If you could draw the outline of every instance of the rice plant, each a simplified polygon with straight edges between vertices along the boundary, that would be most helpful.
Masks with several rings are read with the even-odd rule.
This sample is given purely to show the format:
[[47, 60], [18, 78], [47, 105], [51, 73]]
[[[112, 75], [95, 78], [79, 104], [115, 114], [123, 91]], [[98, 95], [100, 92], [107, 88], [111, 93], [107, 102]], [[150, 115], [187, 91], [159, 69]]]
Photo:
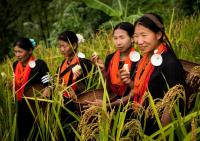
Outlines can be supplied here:
[[[63, 91], [69, 90], [73, 94], [70, 90], [70, 86], [66, 87], [59, 84], [58, 78], [55, 75], [53, 86], [51, 98], [37, 98], [39, 97], [26, 98], [27, 102], [34, 101], [36, 109], [36, 115], [30, 104], [30, 109], [35, 117], [35, 124], [33, 127], [28, 140], [35, 140], [31, 137], [36, 133], [37, 137], [44, 141], [52, 140], [56, 141], [62, 139], [67, 141], [64, 129], [75, 132], [76, 140], [84, 141], [89, 140], [110, 141], [133, 140], [184, 140], [200, 140], [200, 130], [199, 126], [200, 108], [200, 92], [199, 87], [197, 90], [190, 98], [188, 105], [180, 104], [181, 98], [185, 104], [185, 95], [183, 87], [179, 85], [172, 88], [168, 91], [163, 99], [153, 99], [149, 93], [146, 94], [146, 99], [151, 104], [146, 107], [133, 102], [130, 102], [117, 108], [111, 108], [105, 104], [109, 102], [108, 93], [106, 89], [106, 83], [103, 78], [101, 71], [97, 68], [95, 80], [92, 74], [87, 77], [89, 81], [86, 91], [92, 89], [101, 88], [104, 90], [103, 103], [103, 107], [91, 106], [87, 106], [88, 108], [80, 113], [73, 111], [71, 111], [64, 106], [62, 95]], [[4, 141], [12, 141], [16, 140], [17, 134], [16, 108], [15, 94], [12, 85], [13, 76], [12, 63], [15, 58], [7, 58], [0, 66], [1, 73], [0, 80], [0, 139]], [[187, 59], [199, 63], [199, 42], [199, 31], [200, 19], [198, 15], [197, 17], [190, 17], [180, 21], [173, 20], [171, 26], [167, 29], [175, 29], [170, 31], [170, 38], [177, 54], [181, 58]], [[79, 45], [79, 51], [85, 53], [86, 57], [90, 58], [93, 52], [95, 52], [104, 59], [108, 53], [112, 53], [115, 49], [112, 40], [112, 32], [101, 29], [97, 34]], [[50, 69], [50, 73], [53, 77], [57, 68], [63, 59], [56, 47], [48, 48], [44, 48], [42, 42], [34, 51], [35, 56], [46, 61]], [[146, 134], [145, 132], [147, 120], [153, 118], [158, 127], [158, 130], [151, 134]], [[67, 123], [63, 124], [61, 121], [61, 109], [72, 115], [75, 119], [74, 123]], [[170, 116], [171, 123], [163, 125], [162, 120], [165, 116]], [[190, 106], [189, 110], [183, 114], [179, 109], [180, 106], [188, 108]], [[194, 74], [199, 73], [199, 69], [194, 67]], [[45, 103], [44, 109], [42, 108], [41, 103]], [[138, 107], [137, 110], [132, 107]], [[36, 96], [39, 92], [35, 92]]]

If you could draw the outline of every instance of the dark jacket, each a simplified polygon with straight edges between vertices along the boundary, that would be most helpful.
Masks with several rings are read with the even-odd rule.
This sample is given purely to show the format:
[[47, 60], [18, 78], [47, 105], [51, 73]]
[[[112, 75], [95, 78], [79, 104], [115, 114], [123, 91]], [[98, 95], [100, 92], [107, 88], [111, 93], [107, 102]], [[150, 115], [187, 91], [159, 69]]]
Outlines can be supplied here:
[[169, 89], [177, 84], [181, 84], [185, 86], [185, 73], [181, 64], [173, 54], [169, 52], [165, 52], [161, 55], [163, 59], [162, 65], [155, 67], [153, 72], [148, 83], [148, 88], [153, 98], [163, 98], [164, 94], [168, 91], [168, 87], [169, 85]]
[[[81, 80], [81, 84], [87, 85], [87, 79], [82, 79], [85, 78], [87, 77], [89, 72], [91, 71], [93, 66], [91, 61], [87, 59], [83, 58], [79, 58], [79, 65], [81, 66], [82, 74], [75, 80], [77, 81], [81, 79], [83, 80]], [[59, 77], [63, 77], [68, 71], [72, 70], [72, 69], [76, 64], [72, 65], [71, 65], [66, 69], [67, 70], [63, 72], [65, 73], [61, 73], [60, 72]], [[69, 79], [68, 86], [72, 84], [73, 76], [73, 75], [71, 72]], [[58, 72], [62, 66], [65, 61], [66, 60], [63, 60], [61, 65], [60, 66], [57, 70], [57, 74]], [[77, 89], [76, 94], [79, 94], [80, 93], [79, 89]]]
[[[50, 79], [49, 77], [49, 81], [45, 81], [45, 83], [43, 83], [42, 78], [43, 77], [47, 75], [49, 75], [49, 70], [46, 63], [42, 60], [38, 59], [36, 61], [36, 65], [33, 69], [32, 67], [31, 70], [28, 80], [28, 83], [26, 85], [25, 89], [26, 89], [36, 84], [43, 85], [44, 87], [48, 86]], [[15, 71], [16, 66], [18, 62], [19, 61], [15, 61], [13, 64], [13, 70]]]

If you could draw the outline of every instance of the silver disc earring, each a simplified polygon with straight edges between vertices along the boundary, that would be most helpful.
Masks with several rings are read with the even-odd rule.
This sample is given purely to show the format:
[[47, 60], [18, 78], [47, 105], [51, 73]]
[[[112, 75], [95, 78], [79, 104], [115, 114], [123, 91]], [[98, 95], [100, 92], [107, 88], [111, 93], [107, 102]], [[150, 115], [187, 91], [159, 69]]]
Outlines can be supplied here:
[[160, 66], [162, 64], [163, 60], [162, 56], [159, 54], [157, 54], [158, 50], [155, 50], [153, 55], [151, 57], [151, 61], [152, 65], [156, 66]]
[[35, 61], [31, 60], [33, 61], [31, 61], [28, 63], [30, 67], [30, 68], [34, 68], [36, 65]]
[[140, 60], [140, 56], [139, 52], [135, 51], [131, 51], [129, 55], [129, 57], [132, 62], [136, 62]]

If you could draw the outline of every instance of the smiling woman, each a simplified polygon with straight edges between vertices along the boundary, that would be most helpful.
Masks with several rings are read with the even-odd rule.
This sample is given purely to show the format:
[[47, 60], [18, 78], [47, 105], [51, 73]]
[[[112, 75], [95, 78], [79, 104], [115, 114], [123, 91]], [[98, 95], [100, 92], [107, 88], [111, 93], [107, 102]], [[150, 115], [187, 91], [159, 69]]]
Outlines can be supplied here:
[[[136, 72], [134, 80], [134, 84], [133, 93], [135, 102], [141, 104], [145, 104], [144, 97], [145, 91], [149, 91], [153, 98], [163, 98], [168, 89], [178, 84], [185, 86], [185, 73], [181, 64], [178, 60], [165, 33], [162, 18], [158, 15], [153, 13], [149, 13], [144, 15], [135, 22], [134, 27], [134, 38], [135, 44], [137, 44], [143, 55], [142, 59], [140, 60], [136, 69]], [[156, 126], [151, 125], [147, 125], [147, 134], [149, 134], [156, 130], [156, 128], [150, 128]], [[169, 122], [169, 118], [167, 119], [162, 118], [161, 120], [163, 125], [165, 125]]]
[[148, 88], [154, 99], [155, 98], [163, 98], [164, 94], [168, 89], [167, 84], [170, 88], [177, 84], [184, 84], [185, 74], [183, 68], [181, 64], [178, 60], [165, 33], [163, 23], [161, 17], [155, 14], [146, 14], [140, 18], [135, 22], [134, 27], [135, 29], [134, 34], [134, 38], [135, 44], [137, 44], [143, 56], [138, 65], [137, 70], [134, 81], [134, 100], [142, 104], [142, 98], [144, 93]]

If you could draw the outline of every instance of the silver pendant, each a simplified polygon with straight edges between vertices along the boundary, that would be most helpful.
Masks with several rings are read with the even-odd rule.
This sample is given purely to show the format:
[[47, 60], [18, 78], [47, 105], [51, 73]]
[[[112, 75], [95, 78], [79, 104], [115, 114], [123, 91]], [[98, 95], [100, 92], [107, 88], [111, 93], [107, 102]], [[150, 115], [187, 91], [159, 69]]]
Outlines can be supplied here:
[[136, 62], [140, 60], [140, 54], [136, 51], [131, 51], [129, 55], [129, 57], [132, 62]]
[[159, 54], [154, 54], [153, 56], [152, 54], [151, 61], [152, 65], [156, 66], [160, 66], [162, 64], [163, 60], [161, 55]]
[[83, 52], [78, 52], [78, 55], [76, 55], [80, 58], [85, 58], [85, 54], [81, 53]]
[[29, 64], [30, 68], [34, 68], [36, 65], [35, 61], [30, 61]]

